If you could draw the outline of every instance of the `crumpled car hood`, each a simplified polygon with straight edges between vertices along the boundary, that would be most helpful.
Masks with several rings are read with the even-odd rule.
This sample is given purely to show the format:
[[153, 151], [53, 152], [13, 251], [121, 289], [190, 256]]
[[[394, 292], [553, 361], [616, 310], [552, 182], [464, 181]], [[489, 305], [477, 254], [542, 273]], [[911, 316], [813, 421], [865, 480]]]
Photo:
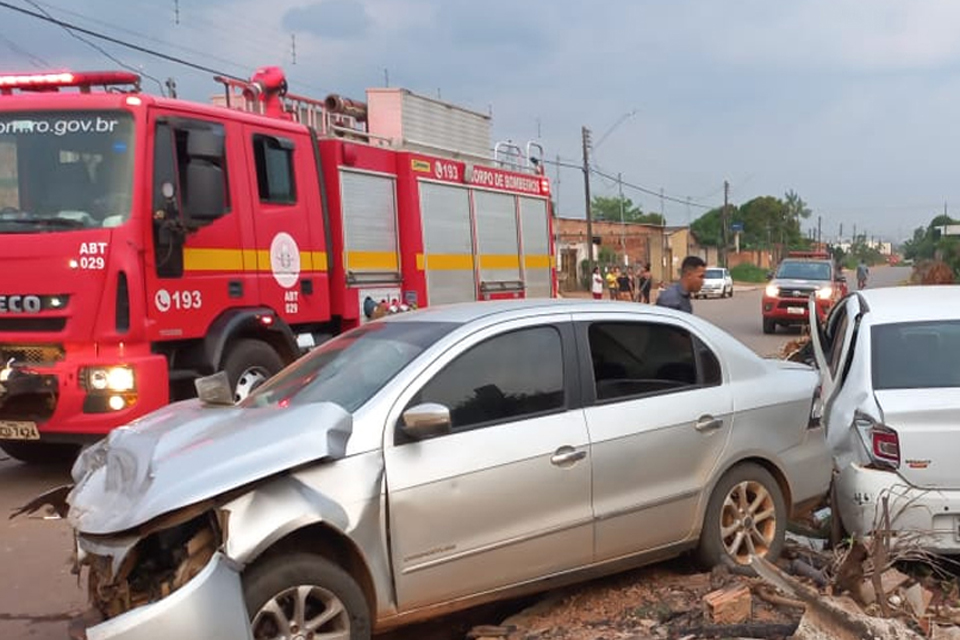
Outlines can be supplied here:
[[218, 495], [243, 485], [309, 462], [343, 457], [352, 429], [352, 415], [337, 405], [325, 403], [288, 407], [245, 408], [203, 406], [198, 399], [168, 406], [128, 426], [118, 428], [78, 457], [72, 472], [76, 485], [67, 498], [70, 524], [79, 532], [90, 534], [112, 534], [132, 528], [165, 513]]

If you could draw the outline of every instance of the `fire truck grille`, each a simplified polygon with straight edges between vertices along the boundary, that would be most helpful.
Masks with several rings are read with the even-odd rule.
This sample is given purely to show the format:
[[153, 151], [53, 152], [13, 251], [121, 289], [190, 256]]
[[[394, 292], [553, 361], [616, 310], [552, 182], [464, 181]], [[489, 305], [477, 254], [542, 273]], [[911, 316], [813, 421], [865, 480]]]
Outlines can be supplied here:
[[42, 423], [51, 417], [56, 407], [58, 396], [54, 393], [30, 393], [11, 397], [0, 402], [0, 420], [27, 420]]
[[37, 365], [42, 364], [50, 364], [63, 360], [65, 354], [62, 345], [54, 344], [21, 345], [15, 344], [0, 344], [0, 368], [11, 359], [18, 363]]
[[59, 332], [63, 331], [66, 325], [66, 318], [0, 318], [0, 332]]

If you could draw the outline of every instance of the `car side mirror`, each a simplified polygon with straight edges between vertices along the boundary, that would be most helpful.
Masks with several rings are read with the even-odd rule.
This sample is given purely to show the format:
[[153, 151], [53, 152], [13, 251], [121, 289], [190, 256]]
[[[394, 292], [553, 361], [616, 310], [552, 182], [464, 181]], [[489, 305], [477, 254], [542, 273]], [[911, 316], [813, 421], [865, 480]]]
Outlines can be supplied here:
[[767, 272], [766, 274], [766, 278], [768, 281], [773, 279], [773, 275], [775, 275], [771, 272]]
[[410, 408], [403, 412], [401, 430], [408, 436], [414, 439], [419, 440], [450, 433], [452, 425], [449, 408], [437, 403], [423, 403]]

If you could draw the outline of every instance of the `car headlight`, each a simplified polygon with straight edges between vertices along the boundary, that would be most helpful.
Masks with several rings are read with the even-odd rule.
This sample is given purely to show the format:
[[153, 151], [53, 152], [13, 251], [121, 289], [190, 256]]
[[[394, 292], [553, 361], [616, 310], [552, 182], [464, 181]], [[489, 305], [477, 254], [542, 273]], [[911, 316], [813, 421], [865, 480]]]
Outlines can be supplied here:
[[828, 299], [833, 295], [833, 290], [831, 286], [827, 286], [820, 288], [817, 292], [817, 297], [820, 299]]
[[766, 286], [765, 292], [766, 296], [771, 297], [777, 297], [779, 294], [779, 287], [774, 284], [770, 284]]
[[93, 391], [117, 392], [121, 393], [135, 390], [135, 375], [133, 369], [125, 366], [115, 366], [113, 367], [92, 367], [85, 370], [83, 378], [86, 384], [87, 389]]

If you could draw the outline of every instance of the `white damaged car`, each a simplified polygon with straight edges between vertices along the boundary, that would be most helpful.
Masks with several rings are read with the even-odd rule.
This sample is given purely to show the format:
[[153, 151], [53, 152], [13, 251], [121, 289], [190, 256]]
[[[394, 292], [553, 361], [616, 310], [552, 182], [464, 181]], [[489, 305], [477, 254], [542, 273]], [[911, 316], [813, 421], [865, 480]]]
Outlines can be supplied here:
[[960, 554], [960, 393], [960, 287], [954, 286], [876, 288], [850, 294], [837, 304], [825, 322], [815, 324], [811, 340], [822, 380], [822, 419], [837, 471], [834, 508], [847, 532], [862, 536], [873, 532], [882, 522], [885, 500], [891, 529], [903, 540], [907, 538], [934, 552]]

